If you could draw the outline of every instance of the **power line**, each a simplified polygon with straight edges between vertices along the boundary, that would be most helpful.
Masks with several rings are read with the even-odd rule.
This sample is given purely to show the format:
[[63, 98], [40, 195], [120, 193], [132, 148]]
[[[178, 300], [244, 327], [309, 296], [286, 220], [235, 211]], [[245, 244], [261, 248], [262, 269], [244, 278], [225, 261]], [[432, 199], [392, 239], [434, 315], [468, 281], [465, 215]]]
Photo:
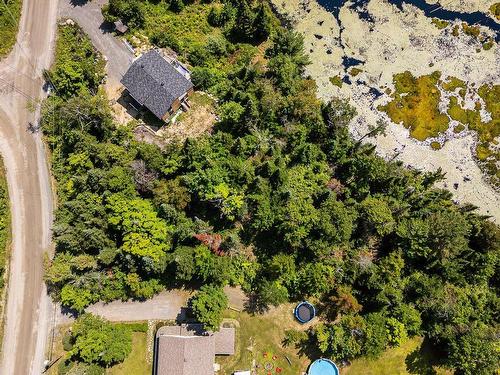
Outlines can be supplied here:
[[13, 82], [9, 82], [9, 81], [1, 77], [0, 78], [0, 82], [4, 83], [8, 88], [9, 85], [12, 89], [26, 98], [31, 100], [36, 101], [36, 98], [33, 97], [29, 94], [25, 92], [16, 86]]
[[[15, 44], [19, 47], [22, 53], [33, 70], [35, 74], [35, 76], [38, 76], [44, 80], [47, 80], [50, 84], [55, 90], [58, 93], [57, 87], [54, 84], [51, 79], [48, 75], [40, 74], [39, 75], [37, 67], [31, 62], [31, 59], [30, 54], [27, 53], [24, 48], [18, 40], [16, 38], [16, 40]], [[18, 22], [10, 10], [6, 2], [6, 0], [2, 0], [3, 3], [14, 24], [14, 25], [18, 25]]]

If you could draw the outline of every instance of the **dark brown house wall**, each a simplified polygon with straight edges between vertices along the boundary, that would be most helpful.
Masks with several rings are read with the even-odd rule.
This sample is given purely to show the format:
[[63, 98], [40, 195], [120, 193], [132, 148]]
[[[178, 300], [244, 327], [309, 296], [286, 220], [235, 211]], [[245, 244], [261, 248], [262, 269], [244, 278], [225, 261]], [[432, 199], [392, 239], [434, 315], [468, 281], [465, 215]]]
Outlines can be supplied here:
[[171, 109], [172, 112], [176, 112], [180, 107], [181, 105], [181, 101], [178, 99], [176, 99], [173, 103]]

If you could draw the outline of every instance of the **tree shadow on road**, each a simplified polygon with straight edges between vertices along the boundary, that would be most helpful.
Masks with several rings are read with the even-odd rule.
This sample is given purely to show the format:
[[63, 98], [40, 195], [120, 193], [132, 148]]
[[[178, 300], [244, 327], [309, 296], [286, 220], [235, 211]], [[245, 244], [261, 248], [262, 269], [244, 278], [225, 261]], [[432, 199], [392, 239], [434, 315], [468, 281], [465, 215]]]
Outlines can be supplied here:
[[79, 312], [74, 309], [64, 306], [61, 305], [60, 310], [61, 308], [61, 314], [68, 317], [75, 319], [78, 318], [79, 315], [81, 315]]
[[88, 0], [70, 0], [70, 4], [75, 7], [79, 7], [83, 6], [90, 1]]
[[100, 24], [99, 28], [103, 34], [110, 33], [114, 32], [115, 28], [114, 24], [106, 21], [104, 21]]

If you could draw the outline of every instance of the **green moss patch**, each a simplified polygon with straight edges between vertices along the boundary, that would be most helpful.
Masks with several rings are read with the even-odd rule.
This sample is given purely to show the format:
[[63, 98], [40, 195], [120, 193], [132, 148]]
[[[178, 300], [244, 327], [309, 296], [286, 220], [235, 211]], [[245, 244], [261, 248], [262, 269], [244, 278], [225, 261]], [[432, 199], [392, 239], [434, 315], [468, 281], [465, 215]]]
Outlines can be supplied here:
[[487, 51], [488, 50], [489, 50], [493, 47], [495, 43], [493, 39], [491, 38], [490, 38], [482, 44], [483, 49]]
[[464, 97], [466, 92], [467, 86], [465, 82], [455, 77], [449, 77], [447, 82], [442, 83], [442, 88], [447, 91], [450, 92], [455, 92], [456, 89], [460, 88], [460, 93], [459, 91], [460, 96]]
[[410, 129], [411, 136], [418, 140], [423, 141], [428, 138], [435, 137], [446, 130], [449, 125], [449, 117], [439, 111], [439, 104], [441, 99], [441, 95], [437, 85], [441, 76], [440, 72], [436, 71], [429, 75], [423, 76], [416, 78], [408, 71], [398, 74], [392, 77], [396, 90], [392, 95], [392, 101], [383, 106], [379, 106], [378, 109], [387, 113], [393, 122], [398, 123], [402, 123], [406, 128]]
[[430, 146], [433, 150], [437, 150], [441, 149], [442, 145], [438, 142], [436, 141], [432, 142], [431, 142]]
[[354, 77], [361, 73], [364, 70], [354, 67], [349, 71], [350, 75]]
[[451, 97], [449, 106], [448, 113], [452, 119], [460, 122], [465, 125], [471, 126], [476, 123], [481, 121], [480, 115], [478, 111], [468, 110], [469, 109], [464, 109], [460, 106], [456, 97]]
[[331, 77], [330, 76], [329, 80], [333, 85], [340, 87], [342, 87], [343, 82], [340, 76], [338, 74], [337, 76]]
[[500, 3], [496, 3], [492, 5], [491, 6], [489, 9], [493, 16], [498, 20], [500, 20]]
[[432, 21], [431, 21], [434, 26], [441, 30], [442, 29], [443, 29], [450, 25], [450, 22], [436, 18], [433, 18]]
[[[492, 118], [489, 122], [482, 122], [480, 114], [480, 110], [478, 109], [473, 110], [465, 109], [460, 106], [456, 97], [451, 97], [448, 113], [452, 119], [458, 121], [462, 124], [477, 132], [480, 142], [487, 144], [493, 143], [496, 137], [500, 136], [500, 125], [499, 106], [498, 101], [492, 103], [492, 97], [500, 87], [499, 85], [491, 87], [487, 86], [483, 86], [480, 90], [485, 87], [483, 93], [486, 106], [487, 111], [491, 114]], [[485, 99], [487, 97], [488, 103]]]
[[462, 24], [462, 29], [464, 33], [464, 34], [478, 38], [481, 32], [479, 27], [477, 26], [471, 26], [464, 22]]
[[484, 85], [479, 88], [478, 93], [485, 103], [485, 108], [491, 115], [492, 119], [487, 123], [479, 123], [478, 128], [474, 129], [478, 131], [481, 140], [488, 143], [493, 143], [496, 137], [500, 137], [500, 85]]
[[478, 90], [478, 95], [483, 99], [486, 111], [491, 115], [491, 120], [487, 122], [482, 121], [480, 116], [481, 104], [478, 100], [475, 104], [474, 110], [464, 109], [458, 102], [458, 98], [454, 97], [450, 97], [450, 105], [448, 111], [449, 116], [454, 120], [459, 121], [460, 125], [455, 128], [455, 133], [464, 129], [459, 127], [466, 125], [468, 128], [476, 132], [478, 137], [478, 144], [476, 148], [476, 156], [482, 163], [483, 170], [490, 176], [492, 184], [496, 186], [500, 185], [500, 172], [497, 166], [498, 161], [500, 161], [500, 153], [491, 147], [497, 143], [497, 139], [500, 135], [500, 103], [498, 99], [500, 96], [500, 85], [483, 85]]
[[[453, 128], [454, 133], [459, 133], [467, 128], [476, 132], [478, 139], [476, 150], [476, 156], [480, 163], [483, 170], [489, 175], [491, 183], [495, 186], [500, 185], [500, 172], [497, 165], [500, 160], [500, 152], [494, 147], [500, 134], [500, 85], [484, 85], [475, 90], [473, 83], [469, 85], [464, 81], [455, 77], [451, 77], [441, 80], [441, 73], [436, 71], [429, 75], [419, 77], [415, 77], [408, 71], [393, 76], [395, 92], [390, 95], [392, 99], [389, 103], [377, 108], [386, 113], [394, 123], [401, 123], [410, 130], [410, 135], [420, 141], [435, 137], [447, 130], [452, 119], [460, 123]], [[465, 109], [462, 102], [468, 90], [477, 94], [483, 101], [477, 100], [474, 104], [474, 109]], [[446, 113], [442, 113], [438, 110], [441, 99], [440, 88], [450, 93], [450, 102]], [[480, 111], [484, 109], [491, 115], [491, 119], [486, 122], [482, 120]], [[437, 150], [441, 148], [442, 144], [438, 142], [431, 142], [431, 148]]]
[[461, 133], [464, 129], [465, 131], [465, 126], [462, 124], [458, 124], [453, 130], [456, 134]]

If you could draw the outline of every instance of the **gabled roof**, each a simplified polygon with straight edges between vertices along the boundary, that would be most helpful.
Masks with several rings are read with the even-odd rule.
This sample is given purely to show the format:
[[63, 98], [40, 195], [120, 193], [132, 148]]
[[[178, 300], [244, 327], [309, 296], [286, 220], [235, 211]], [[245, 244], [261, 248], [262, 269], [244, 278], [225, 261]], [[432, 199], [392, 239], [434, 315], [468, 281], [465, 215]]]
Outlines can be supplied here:
[[159, 336], [157, 344], [159, 350], [157, 354], [158, 358], [157, 363], [156, 374], [161, 375], [214, 375], [214, 336]]
[[165, 326], [160, 328], [157, 332], [156, 336], [157, 342], [155, 366], [155, 374], [158, 375], [213, 375], [215, 355], [229, 355], [234, 354], [234, 347], [235, 333], [234, 328], [226, 328], [222, 327], [219, 332], [206, 332], [201, 324], [190, 324], [180, 326]]
[[186, 94], [193, 86], [191, 82], [155, 50], [151, 50], [134, 61], [120, 82], [126, 87], [130, 94], [139, 104], [144, 106], [150, 110], [154, 115], [161, 119], [167, 114], [175, 100]]

